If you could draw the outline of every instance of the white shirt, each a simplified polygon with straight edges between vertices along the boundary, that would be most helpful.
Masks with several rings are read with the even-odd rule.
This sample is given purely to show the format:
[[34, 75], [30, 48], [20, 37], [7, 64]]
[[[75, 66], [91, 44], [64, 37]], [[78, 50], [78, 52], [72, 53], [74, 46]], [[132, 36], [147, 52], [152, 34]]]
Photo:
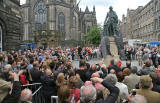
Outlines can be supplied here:
[[120, 92], [119, 96], [120, 95], [124, 95], [125, 97], [125, 99], [127, 99], [129, 95], [128, 90], [127, 84], [126, 86], [124, 83], [117, 82], [115, 86], [119, 88]]

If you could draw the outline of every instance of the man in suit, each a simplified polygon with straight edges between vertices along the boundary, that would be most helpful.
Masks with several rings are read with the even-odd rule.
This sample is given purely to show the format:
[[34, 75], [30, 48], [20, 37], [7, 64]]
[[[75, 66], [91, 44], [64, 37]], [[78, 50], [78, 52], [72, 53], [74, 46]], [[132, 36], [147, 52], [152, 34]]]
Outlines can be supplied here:
[[134, 65], [131, 69], [131, 73], [132, 72], [130, 75], [125, 77], [123, 81], [123, 83], [127, 85], [128, 87], [129, 92], [133, 89], [135, 89], [136, 84], [138, 84], [140, 80], [140, 77], [136, 75], [137, 71], [137, 67], [135, 66]]
[[141, 88], [136, 90], [137, 94], [139, 94], [143, 96], [147, 99], [147, 103], [160, 103], [160, 99], [158, 98], [160, 98], [160, 94], [151, 90], [153, 87], [152, 80], [149, 76], [146, 75], [142, 76], [140, 78], [139, 88]]
[[40, 78], [42, 74], [42, 70], [41, 72], [39, 69], [40, 66], [38, 61], [34, 61], [33, 65], [33, 69], [30, 70], [30, 72], [32, 79], [32, 83], [40, 83]]

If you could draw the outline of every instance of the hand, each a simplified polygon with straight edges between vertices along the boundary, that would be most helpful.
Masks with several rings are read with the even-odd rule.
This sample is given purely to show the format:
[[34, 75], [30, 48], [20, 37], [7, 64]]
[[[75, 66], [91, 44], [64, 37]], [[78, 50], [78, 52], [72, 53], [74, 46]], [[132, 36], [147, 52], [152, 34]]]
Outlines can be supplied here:
[[8, 77], [14, 79], [14, 81], [19, 81], [19, 75], [21, 72], [17, 74], [18, 73], [13, 72], [15, 73], [12, 72], [9, 72], [10, 76]]
[[103, 81], [103, 79], [102, 78], [94, 77], [95, 78], [91, 78], [91, 82], [92, 81], [95, 83], [102, 83]]
[[129, 103], [131, 103], [133, 97], [132, 92], [128, 97], [128, 99]]
[[5, 61], [8, 61], [8, 56], [5, 56]]
[[18, 76], [19, 76], [25, 71], [21, 70], [18, 72]]
[[16, 75], [16, 73], [15, 72], [11, 72], [10, 70], [9, 74], [9, 78], [14, 79], [14, 78]]

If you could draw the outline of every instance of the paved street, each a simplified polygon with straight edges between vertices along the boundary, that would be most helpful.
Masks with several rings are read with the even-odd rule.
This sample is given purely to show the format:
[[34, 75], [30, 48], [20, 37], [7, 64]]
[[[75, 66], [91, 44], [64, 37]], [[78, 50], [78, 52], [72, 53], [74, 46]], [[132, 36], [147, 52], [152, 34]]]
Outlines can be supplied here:
[[[89, 63], [92, 65], [92, 64], [97, 63], [101, 61], [101, 59], [93, 59], [95, 60], [86, 61]], [[78, 68], [79, 66], [79, 61], [77, 59], [76, 61], [72, 61], [73, 67], [76, 68], [74, 67]], [[141, 67], [139, 66], [137, 61], [132, 61], [132, 66], [137, 66], [139, 70]], [[122, 61], [122, 66], [125, 66], [126, 61]]]

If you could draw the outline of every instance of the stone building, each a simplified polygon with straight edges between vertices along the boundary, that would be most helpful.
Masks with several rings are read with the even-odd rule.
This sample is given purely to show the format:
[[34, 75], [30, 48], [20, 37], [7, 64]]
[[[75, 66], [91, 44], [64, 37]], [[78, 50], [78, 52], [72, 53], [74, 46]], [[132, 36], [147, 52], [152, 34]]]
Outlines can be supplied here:
[[126, 19], [125, 15], [122, 16], [122, 21], [120, 23], [120, 27], [123, 39], [124, 38], [128, 37], [127, 36], [127, 17]]
[[40, 45], [49, 46], [68, 45], [77, 45], [81, 44], [81, 41], [85, 38], [86, 34], [90, 29], [93, 26], [97, 23], [96, 16], [95, 7], [94, 7], [92, 12], [89, 11], [88, 7], [86, 7], [86, 9], [83, 13], [79, 8], [77, 2], [77, 0], [27, 0], [26, 4], [22, 5], [22, 15], [24, 28], [23, 31], [24, 34], [23, 39], [25, 41], [29, 41], [36, 42], [37, 46], [42, 46]]
[[153, 2], [154, 6], [153, 4], [154, 12], [154, 35], [157, 41], [160, 41], [160, 0], [154, 0], [154, 4]]
[[21, 17], [19, 9], [20, 11], [20, 1], [18, 0], [0, 0], [0, 51], [4, 51], [13, 49], [16, 50], [14, 49], [19, 49], [20, 47], [21, 36], [20, 29], [20, 25]]
[[153, 7], [154, 5], [154, 0], [152, 0], [148, 3], [143, 7], [144, 6], [139, 6], [138, 8], [134, 10], [129, 10], [128, 8], [127, 15], [127, 28], [126, 26], [127, 32], [127, 36], [125, 36], [129, 39], [140, 39], [145, 42], [156, 41], [157, 39], [157, 38], [153, 30], [154, 24], [154, 11], [153, 13], [154, 9]]
[[134, 12], [134, 10], [130, 9], [132, 10], [128, 9], [127, 10], [127, 15], [125, 16], [126, 15], [122, 15], [122, 20], [120, 26], [120, 30], [121, 28], [122, 35], [125, 41], [126, 40], [132, 38], [131, 32], [132, 26], [132, 19]]
[[126, 22], [127, 20], [126, 27], [127, 25], [126, 29], [127, 33], [127, 38], [126, 36], [127, 39], [132, 38], [131, 32], [132, 28], [132, 19], [134, 12], [134, 10], [133, 9], [129, 10], [131, 9], [127, 9], [127, 13], [126, 20], [127, 18]]

